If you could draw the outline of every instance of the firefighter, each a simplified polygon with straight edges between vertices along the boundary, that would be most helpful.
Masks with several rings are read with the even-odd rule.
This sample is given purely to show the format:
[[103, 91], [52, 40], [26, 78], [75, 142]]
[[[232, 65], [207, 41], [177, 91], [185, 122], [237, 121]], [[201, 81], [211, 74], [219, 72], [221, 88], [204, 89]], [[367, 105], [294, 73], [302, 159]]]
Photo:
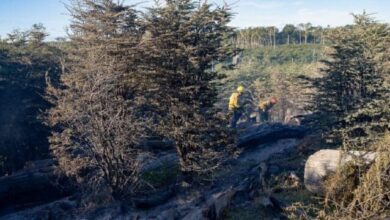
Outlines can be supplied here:
[[231, 128], [236, 128], [237, 123], [241, 116], [242, 116], [243, 112], [242, 106], [240, 104], [240, 98], [245, 89], [243, 86], [238, 86], [237, 90], [231, 94], [233, 95], [230, 96], [229, 105], [229, 110], [231, 114], [230, 125]]
[[270, 109], [279, 101], [274, 97], [271, 97], [269, 100], [265, 101], [259, 103], [258, 108], [259, 111], [258, 116], [259, 119], [256, 121], [263, 123], [268, 123], [269, 121], [269, 113]]

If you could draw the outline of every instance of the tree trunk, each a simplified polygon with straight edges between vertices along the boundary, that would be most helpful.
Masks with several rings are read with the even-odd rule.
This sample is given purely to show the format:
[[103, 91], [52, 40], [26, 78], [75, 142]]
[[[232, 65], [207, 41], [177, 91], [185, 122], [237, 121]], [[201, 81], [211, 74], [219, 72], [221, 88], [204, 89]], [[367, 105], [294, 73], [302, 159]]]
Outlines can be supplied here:
[[246, 135], [240, 137], [238, 141], [238, 148], [249, 148], [259, 146], [260, 144], [269, 143], [275, 142], [282, 139], [296, 138], [298, 139], [304, 137], [305, 133], [306, 133], [306, 129], [300, 126], [294, 126], [278, 124], [270, 124], [272, 125], [267, 125], [255, 126], [246, 130]]
[[304, 34], [305, 40], [305, 44], [307, 44], [308, 35], [306, 31], [305, 32], [305, 36]]
[[[11, 208], [16, 210], [44, 202], [50, 202], [69, 195], [70, 189], [62, 190], [56, 184], [59, 180], [55, 173], [55, 161], [51, 160], [44, 160], [40, 161], [36, 161], [32, 163], [25, 169], [10, 176], [4, 176], [0, 178], [0, 209]], [[70, 185], [62, 183], [61, 185]]]
[[273, 28], [273, 32], [274, 44], [274, 50], [276, 47], [276, 30], [277, 29]]
[[290, 42], [290, 35], [288, 34], [287, 43], [289, 46]]
[[302, 31], [299, 31], [299, 40], [301, 46], [302, 43]]

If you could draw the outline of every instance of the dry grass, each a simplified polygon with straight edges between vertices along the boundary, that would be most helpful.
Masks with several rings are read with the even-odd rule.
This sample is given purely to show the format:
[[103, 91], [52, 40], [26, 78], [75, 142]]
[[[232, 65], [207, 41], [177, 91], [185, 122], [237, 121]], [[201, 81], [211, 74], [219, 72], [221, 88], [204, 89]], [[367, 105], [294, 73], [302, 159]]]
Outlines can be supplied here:
[[349, 204], [353, 200], [353, 196], [352, 192], [358, 187], [359, 181], [359, 167], [351, 161], [342, 166], [338, 169], [336, 173], [325, 180], [326, 191], [327, 193], [325, 199], [325, 203], [329, 206], [335, 205], [338, 206], [345, 206]]
[[378, 156], [373, 164], [363, 172], [364, 169], [351, 163], [344, 166], [328, 181], [327, 195], [329, 212], [327, 211], [325, 219], [384, 219], [390, 216], [390, 136], [388, 133], [383, 140], [376, 143], [373, 147], [376, 151]]

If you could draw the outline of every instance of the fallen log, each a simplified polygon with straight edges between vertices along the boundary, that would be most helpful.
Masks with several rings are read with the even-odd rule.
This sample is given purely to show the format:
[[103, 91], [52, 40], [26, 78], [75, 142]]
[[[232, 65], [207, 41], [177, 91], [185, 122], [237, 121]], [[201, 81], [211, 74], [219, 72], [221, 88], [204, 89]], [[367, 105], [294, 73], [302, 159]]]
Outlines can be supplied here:
[[2, 201], [8, 197], [12, 197], [18, 194], [22, 194], [27, 193], [30, 191], [35, 191], [40, 189], [40, 188], [44, 189], [48, 186], [50, 181], [54, 175], [54, 161], [50, 160], [46, 160], [44, 161], [38, 161], [33, 164], [31, 164], [26, 168], [13, 174], [14, 175], [0, 177], [0, 201]]
[[160, 138], [162, 137], [150, 136], [152, 137], [147, 137], [140, 141], [139, 148], [149, 151], [166, 151], [173, 150], [174, 148], [174, 142], [166, 139]]
[[12, 211], [19, 210], [55, 200], [63, 197], [67, 195], [69, 189], [64, 190], [64, 188], [60, 189], [55, 182], [59, 180], [55, 174], [55, 160], [42, 160], [29, 163], [24, 169], [9, 176], [0, 177], [0, 215]]
[[258, 126], [253, 126], [249, 128], [245, 131], [245, 135], [241, 136], [238, 141], [238, 147], [243, 148], [255, 147], [262, 144], [273, 142], [283, 139], [291, 139], [293, 138], [298, 139], [303, 138], [306, 132], [305, 128], [301, 126], [285, 125], [277, 123], [279, 124], [267, 124]]
[[[230, 170], [229, 174], [216, 181], [211, 188], [188, 189], [181, 189], [185, 191], [179, 191], [176, 196], [165, 203], [147, 210], [131, 213], [124, 215], [118, 215], [122, 218], [127, 219], [134, 219], [145, 220], [149, 219], [164, 220], [182, 219], [197, 220], [213, 220], [220, 219], [224, 211], [228, 209], [232, 202], [236, 199], [242, 197], [250, 197], [253, 191], [259, 189], [263, 183], [262, 178], [264, 170], [262, 162], [267, 160], [273, 155], [292, 148], [299, 142], [290, 139], [288, 140], [280, 140], [275, 143], [269, 144], [256, 148], [251, 148], [250, 153], [238, 158], [235, 165], [235, 169]], [[114, 216], [119, 217], [115, 214], [113, 214], [112, 209], [106, 211], [110, 217]], [[86, 218], [96, 219], [101, 216], [94, 215]], [[248, 164], [248, 160], [252, 165], [248, 167], [239, 164]], [[273, 208], [277, 208], [275, 204], [271, 201]]]
[[69, 212], [69, 210], [75, 209], [77, 206], [77, 202], [70, 197], [68, 197], [58, 200], [42, 205], [29, 209], [22, 211], [16, 212], [6, 215], [0, 217], [0, 220], [18, 220], [41, 219], [71, 219]]
[[237, 192], [237, 189], [236, 189], [232, 187], [223, 191], [212, 194], [208, 200], [204, 202], [201, 206], [197, 207], [193, 207], [191, 211], [186, 215], [182, 218], [184, 219], [191, 220], [202, 220], [200, 219], [209, 220], [214, 220], [221, 219], [223, 212], [230, 204], [232, 199]]
[[[297, 126], [278, 124], [267, 124], [265, 125], [256, 125], [249, 128], [244, 132], [245, 134], [240, 137], [237, 146], [240, 148], [252, 148], [263, 144], [270, 143], [275, 143], [281, 140], [285, 140], [298, 139], [303, 138], [306, 132], [305, 128], [301, 126]], [[167, 150], [174, 147], [170, 141], [162, 142], [156, 137], [154, 147], [159, 146], [165, 146], [165, 152], [158, 154], [158, 158], [150, 158], [145, 161], [147, 161], [143, 166], [142, 170], [145, 171], [156, 169], [163, 166], [172, 167], [178, 165], [179, 160], [175, 150]], [[287, 146], [291, 143], [286, 143]], [[156, 149], [163, 149], [158, 147]]]
[[172, 168], [178, 165], [179, 163], [179, 159], [176, 152], [174, 151], [169, 151], [164, 153], [158, 154], [153, 157], [146, 157], [142, 163], [141, 173], [142, 172], [146, 172], [158, 169], [162, 167], [168, 168]]
[[177, 186], [173, 185], [168, 187], [167, 187], [158, 191], [154, 191], [153, 193], [149, 193], [148, 195], [137, 195], [137, 197], [132, 199], [132, 202], [135, 207], [139, 209], [147, 209], [158, 206], [158, 205], [162, 204], [175, 195]]
[[353, 160], [356, 157], [363, 159], [365, 163], [370, 163], [374, 161], [376, 154], [364, 152], [352, 151], [347, 154], [343, 154], [340, 150], [328, 150], [321, 150], [310, 156], [306, 162], [305, 167], [304, 178], [304, 182], [306, 189], [313, 193], [323, 195], [325, 191], [324, 180], [330, 175], [336, 172], [337, 168], [348, 162]]

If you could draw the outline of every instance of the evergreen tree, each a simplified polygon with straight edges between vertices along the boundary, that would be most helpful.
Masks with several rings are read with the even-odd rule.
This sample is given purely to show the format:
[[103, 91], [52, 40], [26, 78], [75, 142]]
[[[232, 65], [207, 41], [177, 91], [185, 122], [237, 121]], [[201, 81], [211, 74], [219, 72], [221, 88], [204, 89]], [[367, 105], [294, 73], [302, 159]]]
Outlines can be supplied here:
[[367, 147], [370, 142], [377, 137], [379, 133], [383, 133], [389, 124], [389, 110], [387, 102], [388, 98], [388, 87], [386, 84], [385, 78], [388, 73], [388, 67], [384, 64], [388, 57], [386, 50], [388, 42], [389, 27], [385, 24], [379, 24], [365, 14], [355, 16], [355, 25], [348, 27], [335, 29], [329, 35], [329, 40], [333, 43], [328, 53], [328, 59], [324, 60], [323, 77], [314, 80], [313, 84], [316, 89], [316, 93], [314, 95], [313, 110], [318, 113], [318, 117], [316, 121], [317, 126], [322, 127], [325, 131], [329, 131], [335, 144], [339, 143], [343, 139], [356, 147]]
[[288, 45], [293, 42], [294, 42], [294, 34], [296, 31], [296, 30], [295, 26], [291, 24], [286, 24], [288, 25], [285, 25], [282, 31], [283, 35], [284, 35], [286, 40], [285, 41]]
[[50, 139], [52, 152], [59, 162], [59, 166], [64, 173], [78, 181], [81, 187], [91, 194], [102, 192], [110, 192], [114, 198], [121, 199], [134, 193], [137, 187], [139, 166], [137, 158], [139, 151], [137, 147], [138, 142], [146, 132], [147, 121], [137, 114], [139, 106], [140, 95], [135, 78], [138, 60], [136, 47], [141, 39], [142, 31], [137, 23], [138, 19], [136, 11], [130, 7], [117, 4], [112, 0], [79, 0], [73, 1], [70, 10], [73, 20], [71, 25], [72, 35], [70, 36], [73, 48], [61, 79], [61, 84], [59, 88], [50, 87], [48, 91], [49, 98], [55, 106], [49, 111], [48, 122], [54, 131]]
[[232, 142], [229, 133], [225, 128], [227, 124], [223, 119], [216, 116], [217, 112], [215, 105], [217, 94], [215, 81], [218, 77], [217, 73], [212, 70], [212, 63], [224, 60], [233, 53], [232, 47], [228, 41], [234, 33], [233, 29], [227, 26], [231, 16], [228, 7], [213, 7], [205, 2], [201, 3], [191, 0], [169, 0], [148, 10], [145, 25], [148, 35], [144, 40], [144, 44], [146, 49], [145, 58], [149, 58], [147, 70], [151, 86], [157, 92], [153, 94], [155, 102], [155, 108], [161, 116], [160, 121], [159, 132], [175, 141], [175, 145], [179, 156], [182, 172], [198, 172], [202, 173], [214, 170], [225, 156]]
[[27, 43], [28, 33], [27, 31], [21, 31], [17, 29], [16, 29], [11, 32], [12, 33], [7, 34], [8, 37], [6, 41], [9, 43], [11, 43], [18, 47], [23, 46]]
[[29, 32], [29, 42], [31, 45], [35, 47], [41, 45], [45, 39], [48, 35], [45, 28], [42, 24], [34, 24]]
[[347, 147], [354, 148], [376, 150], [371, 147], [372, 143], [379, 141], [384, 136], [382, 135], [390, 130], [390, 80], [389, 76], [390, 70], [389, 66], [390, 54], [388, 50], [390, 43], [390, 28], [388, 24], [382, 24], [377, 22], [365, 13], [361, 15], [354, 15], [356, 24], [355, 31], [358, 39], [360, 39], [363, 46], [364, 62], [358, 63], [358, 67], [361, 72], [354, 77], [360, 79], [360, 83], [356, 85], [361, 99], [357, 110], [347, 116], [345, 120], [345, 127], [342, 131], [347, 142]]

